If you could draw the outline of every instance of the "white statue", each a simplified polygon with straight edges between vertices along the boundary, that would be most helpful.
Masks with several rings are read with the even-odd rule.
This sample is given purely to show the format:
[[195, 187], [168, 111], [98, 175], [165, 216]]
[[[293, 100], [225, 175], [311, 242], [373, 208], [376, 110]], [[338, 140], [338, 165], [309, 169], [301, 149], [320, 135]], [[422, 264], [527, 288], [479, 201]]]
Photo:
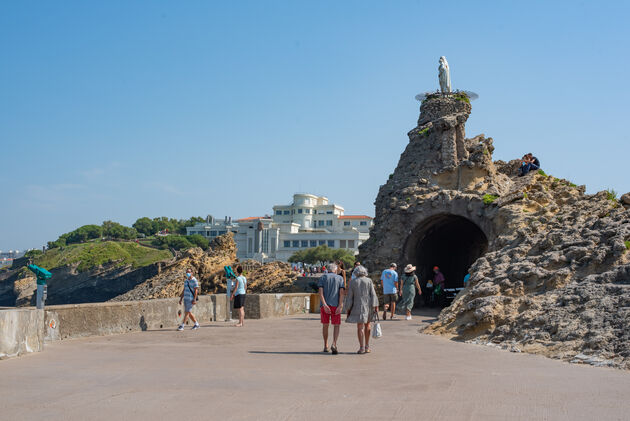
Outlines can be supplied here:
[[439, 60], [440, 65], [438, 69], [439, 71], [439, 77], [440, 89], [442, 93], [451, 93], [451, 87], [450, 72], [448, 63], [445, 56], [441, 56]]

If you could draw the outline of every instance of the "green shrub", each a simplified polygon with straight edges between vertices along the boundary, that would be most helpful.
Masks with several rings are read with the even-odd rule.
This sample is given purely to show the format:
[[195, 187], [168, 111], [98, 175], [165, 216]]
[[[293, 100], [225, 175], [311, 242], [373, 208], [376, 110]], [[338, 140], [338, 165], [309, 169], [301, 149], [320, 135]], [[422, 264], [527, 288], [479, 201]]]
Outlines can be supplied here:
[[630, 241], [625, 241], [624, 243], [627, 250], [630, 250]]
[[549, 177], [542, 169], [539, 169], [538, 172], [538, 174], [546, 178]]
[[453, 97], [455, 100], [462, 101], [470, 104], [470, 99], [466, 93], [464, 92], [458, 92], [454, 94]]
[[489, 194], [485, 194], [482, 199], [484, 204], [487, 205], [491, 204], [492, 203], [497, 199], [498, 199], [498, 196]]
[[423, 129], [419, 131], [418, 130], [418, 135], [421, 136], [428, 136], [428, 134], [430, 129], [431, 128], [427, 127]]
[[30, 250], [25, 253], [24, 257], [30, 258], [34, 258], [35, 257], [43, 254], [43, 251], [39, 249], [32, 249], [34, 250]]
[[606, 190], [607, 194], [607, 199], [611, 201], [617, 201], [617, 192], [613, 189], [608, 189]]
[[525, 200], [526, 198], [527, 200], [528, 196], [527, 192], [523, 192], [523, 196]]

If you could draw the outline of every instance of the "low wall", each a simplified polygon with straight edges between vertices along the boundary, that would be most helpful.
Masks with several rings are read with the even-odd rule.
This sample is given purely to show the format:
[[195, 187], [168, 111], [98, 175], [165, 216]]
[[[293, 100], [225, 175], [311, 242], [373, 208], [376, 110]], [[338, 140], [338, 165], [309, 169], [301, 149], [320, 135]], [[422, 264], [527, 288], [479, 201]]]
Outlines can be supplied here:
[[[17, 356], [27, 352], [42, 351], [44, 342], [83, 337], [111, 335], [137, 331], [173, 329], [181, 322], [183, 315], [183, 306], [179, 305], [178, 298], [138, 301], [94, 303], [46, 306], [44, 311], [31, 308], [13, 308], [0, 311], [0, 359]], [[269, 318], [308, 313], [311, 305], [311, 293], [289, 293], [287, 294], [248, 294], [245, 307], [246, 318], [251, 319]], [[227, 298], [225, 294], [200, 296], [193, 312], [200, 323], [205, 323], [225, 320], [227, 315]]]
[[[295, 314], [310, 313], [310, 304], [311, 294], [307, 293], [279, 293], [277, 294], [247, 294], [245, 304], [245, 319], [251, 319], [272, 318]], [[233, 311], [233, 317], [237, 318], [237, 311]]]
[[44, 319], [44, 311], [35, 309], [7, 309], [5, 310], [0, 310], [0, 359], [18, 356], [30, 352], [38, 352], [43, 350], [43, 343], [44, 333], [43, 329]]
[[[46, 335], [44, 340], [51, 341], [90, 336], [99, 336], [124, 333], [135, 331], [155, 330], [165, 328], [172, 328], [180, 323], [183, 317], [183, 306], [178, 304], [179, 298], [169, 298], [139, 301], [95, 303], [47, 306], [45, 310]], [[205, 323], [218, 320], [224, 320], [226, 313], [226, 295], [204, 295], [197, 298], [198, 302], [195, 306], [193, 312], [200, 323]], [[180, 309], [182, 313], [178, 315]]]

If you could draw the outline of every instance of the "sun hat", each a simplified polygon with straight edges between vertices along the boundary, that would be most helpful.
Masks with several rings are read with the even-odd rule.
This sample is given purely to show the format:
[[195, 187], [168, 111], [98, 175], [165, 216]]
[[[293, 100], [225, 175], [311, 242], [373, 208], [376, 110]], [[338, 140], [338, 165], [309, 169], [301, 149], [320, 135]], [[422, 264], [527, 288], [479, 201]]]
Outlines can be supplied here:
[[391, 267], [397, 268], [397, 264], [395, 263], [391, 263], [390, 266]]
[[410, 273], [416, 270], [416, 267], [411, 265], [412, 264], [407, 264], [405, 268], [404, 267], [404, 272], [406, 273]]

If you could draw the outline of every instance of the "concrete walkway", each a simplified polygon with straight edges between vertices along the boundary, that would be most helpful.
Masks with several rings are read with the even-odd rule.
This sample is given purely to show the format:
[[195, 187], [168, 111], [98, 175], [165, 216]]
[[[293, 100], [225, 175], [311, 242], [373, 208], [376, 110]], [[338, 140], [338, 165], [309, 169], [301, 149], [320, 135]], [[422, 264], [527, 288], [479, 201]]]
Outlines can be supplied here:
[[611, 369], [572, 365], [538, 356], [511, 353], [481, 346], [460, 343], [417, 333], [423, 318], [415, 317], [413, 321], [396, 320], [383, 322], [384, 338], [374, 341], [372, 354], [356, 356], [357, 344], [354, 325], [343, 324], [339, 356], [321, 353], [320, 324], [314, 314], [273, 320], [247, 321], [244, 329], [229, 327], [223, 321], [204, 326], [198, 331], [153, 331], [59, 342], [46, 346], [45, 352], [0, 362], [0, 420], [198, 420], [279, 420], [389, 420], [628, 420], [630, 412], [630, 373]]

